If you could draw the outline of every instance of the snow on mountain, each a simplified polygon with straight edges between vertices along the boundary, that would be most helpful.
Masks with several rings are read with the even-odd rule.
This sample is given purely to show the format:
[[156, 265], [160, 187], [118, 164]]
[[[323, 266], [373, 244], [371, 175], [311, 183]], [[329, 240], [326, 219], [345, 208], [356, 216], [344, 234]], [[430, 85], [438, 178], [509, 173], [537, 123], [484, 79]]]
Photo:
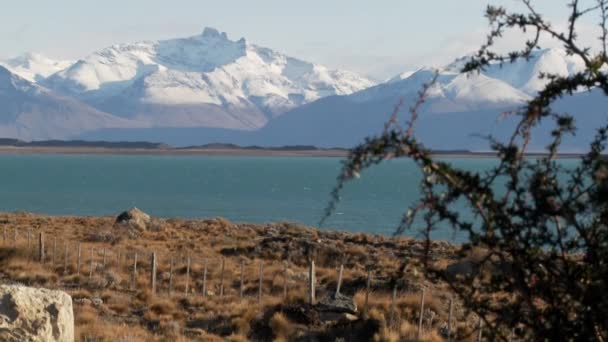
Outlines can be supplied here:
[[73, 64], [73, 61], [61, 60], [55, 60], [38, 53], [26, 53], [19, 56], [2, 61], [0, 61], [0, 65], [2, 65], [12, 72], [29, 81], [34, 82], [38, 82], [55, 73], [68, 67]]
[[73, 99], [58, 95], [15, 74], [0, 65], [0, 137], [7, 138], [16, 138], [24, 140], [67, 139], [89, 130], [104, 128], [121, 128], [142, 127], [134, 122], [103, 113], [85, 104]]
[[[531, 97], [523, 92], [500, 80], [488, 76], [482, 73], [476, 73], [462, 74], [448, 69], [440, 70], [436, 81], [428, 91], [428, 110], [434, 112], [461, 112], [465, 111], [507, 107], [523, 103]], [[433, 78], [437, 70], [429, 68], [423, 68], [404, 78], [398, 76], [384, 83], [356, 93], [348, 97], [351, 101], [362, 102], [385, 100], [394, 102], [401, 98], [406, 102], [415, 100], [424, 84], [429, 83]]]
[[372, 81], [350, 72], [331, 70], [325, 67], [286, 56], [272, 50], [248, 43], [243, 37], [237, 41], [230, 40], [226, 34], [206, 27], [202, 34], [193, 37], [115, 45], [94, 53], [45, 80], [43, 84], [54, 90], [77, 97], [99, 109], [114, 114], [146, 121], [157, 126], [204, 126], [243, 129], [256, 129], [266, 124], [268, 120], [296, 107], [330, 95], [347, 95], [373, 85]]
[[[287, 145], [313, 145], [323, 147], [351, 147], [369, 136], [379, 134], [399, 100], [403, 100], [400, 117], [402, 123], [409, 118], [407, 110], [415, 101], [422, 86], [433, 78], [436, 71], [427, 67], [408, 75], [399, 75], [386, 82], [346, 96], [330, 96], [296, 108], [272, 120], [262, 128], [251, 132], [216, 129], [140, 129], [106, 130], [88, 133], [84, 138], [122, 140], [128, 139], [160, 141], [176, 145], [195, 145], [209, 143], [233, 143], [243, 145], [278, 146]], [[521, 107], [544, 83], [538, 77], [542, 71], [567, 75], [581, 69], [578, 62], [560, 50], [543, 50], [534, 54], [530, 60], [524, 60], [502, 66], [492, 65], [485, 72], [464, 74], [458, 73], [466, 60], [461, 59], [439, 70], [437, 82], [430, 88], [425, 102], [418, 112], [419, 116], [415, 128], [415, 135], [428, 147], [435, 149], [455, 149], [488, 150], [489, 142], [477, 136], [491, 134], [500, 139], [507, 139], [515, 127], [515, 118], [502, 118], [501, 113]], [[580, 133], [564, 140], [564, 151], [585, 151], [596, 127], [606, 123], [604, 108], [608, 108], [608, 99], [599, 90], [566, 96], [555, 103], [554, 110], [573, 114]], [[530, 150], [541, 151], [550, 141], [552, 127], [548, 121], [535, 130], [530, 146]]]
[[[519, 59], [512, 63], [505, 63], [501, 65], [496, 63], [486, 67], [483, 73], [489, 77], [500, 80], [529, 95], [533, 95], [543, 88], [547, 84], [548, 80], [539, 78], [542, 73], [563, 76], [568, 76], [585, 69], [584, 62], [580, 57], [568, 55], [565, 50], [557, 48], [551, 48], [534, 51], [528, 60], [524, 59]], [[455, 72], [459, 72], [470, 58], [469, 56], [464, 56], [445, 67], [445, 71]]]
[[[488, 150], [487, 140], [477, 138], [478, 135], [494, 134], [498, 137], [507, 137], [514, 127], [514, 120], [501, 120], [501, 113], [519, 108], [547, 83], [538, 77], [542, 72], [566, 76], [583, 69], [581, 62], [558, 49], [536, 51], [529, 60], [521, 60], [511, 64], [492, 65], [482, 72], [463, 74], [459, 72], [466, 61], [465, 57], [437, 71], [430, 68], [423, 68], [409, 75], [399, 75], [386, 82], [347, 96], [323, 99], [309, 105], [297, 108], [272, 121], [247, 142], [262, 145], [314, 144], [327, 147], [335, 146], [350, 147], [368, 136], [380, 133], [384, 124], [399, 101], [403, 101], [400, 118], [404, 121], [408, 119], [407, 109], [415, 102], [423, 85], [431, 81], [438, 71], [437, 80], [429, 89], [424, 104], [419, 110], [419, 116], [416, 126], [416, 134], [427, 146], [437, 149], [459, 149]], [[608, 105], [608, 98], [592, 93], [584, 92], [562, 98], [553, 108], [558, 111], [567, 111], [575, 116], [576, 123], [584, 133], [566, 142], [569, 150], [585, 150], [594, 127], [598, 127], [598, 122], [606, 119], [602, 109]], [[546, 124], [538, 129], [538, 133], [530, 145], [539, 151], [549, 142], [551, 126]]]

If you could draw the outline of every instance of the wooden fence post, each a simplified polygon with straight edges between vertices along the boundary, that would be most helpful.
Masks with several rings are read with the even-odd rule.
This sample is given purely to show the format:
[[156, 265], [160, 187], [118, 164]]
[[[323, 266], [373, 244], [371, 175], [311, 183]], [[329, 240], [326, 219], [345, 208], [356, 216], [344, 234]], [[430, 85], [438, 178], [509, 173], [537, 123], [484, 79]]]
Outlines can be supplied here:
[[53, 265], [56, 265], [56, 259], [57, 244], [57, 240], [56, 235], [53, 240], [53, 256], [52, 261]]
[[225, 264], [225, 260], [222, 256], [221, 262], [221, 266], [220, 285], [220, 298], [223, 298], [224, 292], [224, 276]]
[[7, 240], [6, 226], [3, 226], [3, 242], [6, 246]]
[[38, 258], [40, 263], [44, 263], [45, 258], [44, 234], [43, 232], [39, 232], [39, 244]]
[[389, 330], [391, 330], [395, 328], [395, 307], [396, 303], [397, 287], [398, 286], [394, 285], [392, 293], [390, 310], [389, 317], [389, 322], [388, 326]]
[[340, 293], [340, 291], [343, 275], [344, 268], [343, 264], [341, 264], [339, 270], [338, 280], [337, 285], [335, 296], [337, 297]]
[[479, 317], [478, 330], [478, 336], [477, 341], [480, 342], [482, 341], [483, 329], [483, 321], [481, 317]]
[[288, 291], [288, 266], [286, 261], [284, 264], [283, 276], [284, 274], [283, 291], [283, 297], [285, 301], [287, 299]]
[[92, 278], [94, 270], [94, 249], [95, 248], [91, 247], [90, 252], [90, 262], [89, 279], [91, 279]]
[[156, 256], [156, 252], [154, 252], [152, 253], [151, 262], [151, 284], [152, 294], [155, 294], [156, 292], [156, 267], [157, 261]]
[[170, 260], [170, 264], [169, 279], [169, 295], [171, 295], [173, 290], [173, 282], [174, 264], [174, 260], [173, 255]]
[[447, 337], [447, 342], [450, 342], [451, 340], [451, 335], [452, 327], [453, 321], [452, 323], [453, 317], [453, 299], [450, 299], [449, 304], [448, 322]]
[[78, 276], [80, 274], [81, 262], [81, 251], [82, 253], [81, 247], [81, 243], [78, 243], [77, 252], [77, 272]]
[[134, 254], [134, 258], [132, 278], [132, 288], [135, 289], [137, 285], [137, 262], [138, 254], [136, 251]]
[[64, 275], [67, 275], [68, 263], [68, 242], [66, 241], [64, 245], [65, 249], [64, 254]]
[[107, 253], [106, 255], [107, 251], [106, 248], [103, 248], [103, 256], [102, 267], [105, 269], [107, 258], [106, 260], [107, 255]]
[[258, 294], [258, 303], [261, 303], [262, 298], [263, 284], [263, 261], [260, 260], [259, 275]]
[[189, 255], [188, 254], [187, 260], [186, 279], [185, 291], [185, 295], [188, 295], [189, 289], [190, 268], [191, 264], [191, 259]]
[[116, 268], [120, 273], [121, 265], [121, 250], [119, 249], [117, 249], [117, 264]]
[[424, 286], [422, 289], [421, 301], [420, 308], [420, 313], [418, 329], [418, 339], [419, 341], [422, 337], [422, 327], [423, 323], [424, 311], [425, 298], [426, 290]]
[[310, 305], [314, 305], [316, 301], [315, 294], [315, 286], [316, 280], [315, 265], [314, 260], [310, 260], [309, 271], [309, 303]]
[[28, 229], [27, 236], [27, 248], [28, 258], [31, 258], [33, 253], [32, 254], [31, 247], [31, 229]]
[[369, 301], [369, 295], [371, 284], [371, 268], [368, 268], [367, 274], [366, 287], [365, 297], [364, 308], [364, 313], [367, 313], [368, 309]]
[[14, 244], [15, 246], [13, 247], [17, 247], [18, 233], [18, 231], [16, 227], [14, 229]]
[[240, 279], [239, 294], [240, 298], [243, 298], [244, 290], [244, 262], [242, 259], [240, 262]]
[[207, 295], [207, 279], [208, 263], [208, 259], [206, 258], [202, 261], [204, 262], [203, 277], [203, 297], [205, 298]]

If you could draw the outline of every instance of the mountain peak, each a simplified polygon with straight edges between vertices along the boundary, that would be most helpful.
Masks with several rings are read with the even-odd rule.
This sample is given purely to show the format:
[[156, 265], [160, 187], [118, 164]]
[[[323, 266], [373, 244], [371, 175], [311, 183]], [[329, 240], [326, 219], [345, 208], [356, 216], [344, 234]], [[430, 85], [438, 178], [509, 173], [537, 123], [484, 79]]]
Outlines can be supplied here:
[[72, 64], [72, 61], [56, 60], [50, 58], [40, 53], [27, 52], [20, 55], [1, 62], [13, 73], [32, 82], [37, 82], [47, 77], [56, 72], [64, 69], [68, 67]]
[[226, 32], [221, 32], [220, 34], [220, 31], [214, 28], [210, 27], [205, 27], [202, 33], [202, 37], [211, 38], [220, 38], [228, 41], [228, 37]]

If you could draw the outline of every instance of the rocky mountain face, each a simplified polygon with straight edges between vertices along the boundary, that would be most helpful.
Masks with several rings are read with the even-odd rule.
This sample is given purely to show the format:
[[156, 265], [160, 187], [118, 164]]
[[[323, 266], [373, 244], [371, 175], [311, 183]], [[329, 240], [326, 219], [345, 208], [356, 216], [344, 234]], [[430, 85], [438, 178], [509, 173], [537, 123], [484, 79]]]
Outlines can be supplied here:
[[[530, 59], [502, 65], [492, 65], [482, 72], [465, 75], [459, 72], [469, 58], [463, 57], [438, 70], [439, 74], [436, 83], [430, 88], [416, 125], [416, 135], [428, 146], [435, 149], [454, 149], [489, 150], [489, 143], [482, 136], [492, 135], [499, 138], [505, 138], [513, 131], [515, 121], [513, 117], [503, 117], [503, 113], [519, 108], [548, 82], [540, 76], [544, 73], [568, 75], [583, 69], [583, 62], [559, 49], [549, 49], [536, 51]], [[120, 140], [130, 137], [138, 140], [161, 140], [176, 145], [195, 145], [216, 142], [269, 146], [296, 145], [315, 145], [321, 147], [350, 147], [360, 142], [367, 136], [380, 133], [384, 124], [397, 104], [402, 100], [401, 117], [404, 122], [409, 119], [407, 111], [416, 99], [422, 86], [433, 78], [435, 69], [423, 68], [413, 72], [404, 73], [385, 82], [349, 95], [339, 96], [330, 96], [296, 108], [272, 120], [261, 129], [251, 132], [239, 132], [232, 130], [202, 128], [170, 129], [109, 129], [87, 133], [88, 138], [104, 138]], [[606, 123], [604, 109], [608, 104], [608, 100], [598, 91], [584, 91], [565, 97], [555, 103], [554, 110], [573, 114], [580, 130], [576, 137], [568, 137], [564, 142], [564, 149], [568, 151], [580, 151], [586, 149], [596, 127]], [[539, 127], [531, 145], [535, 150], [542, 150], [549, 140], [551, 125], [547, 122]]]
[[142, 127], [135, 122], [99, 111], [75, 99], [63, 96], [29, 81], [0, 66], [0, 137], [7, 138], [20, 138], [28, 140], [63, 139], [77, 135], [87, 131], [103, 128], [123, 128]]
[[226, 34], [207, 27], [202, 34], [186, 38], [115, 45], [94, 53], [46, 79], [41, 84], [60, 93], [77, 98], [102, 111], [141, 122], [156, 127], [212, 127], [250, 130], [262, 127], [271, 119], [291, 109], [327, 96], [349, 94], [366, 88], [374, 84], [370, 80], [347, 71], [331, 70], [323, 66], [292, 58], [272, 50], [248, 43], [243, 37], [236, 41], [230, 40]]
[[38, 53], [25, 53], [21, 55], [7, 60], [0, 60], [0, 66], [3, 66], [12, 72], [29, 81], [34, 82], [38, 82], [57, 72], [67, 68], [73, 63], [73, 61], [65, 60], [55, 60]]
[[[40, 55], [28, 54], [3, 63], [0, 100], [0, 136], [28, 140], [77, 138], [114, 141], [155, 141], [180, 146], [213, 143], [272, 146], [293, 145], [313, 145], [321, 147], [350, 147], [368, 136], [379, 132], [397, 103], [402, 100], [404, 113], [415, 100], [422, 85], [433, 79], [436, 69], [422, 68], [413, 72], [405, 72], [379, 84], [347, 71], [332, 70], [323, 66], [303, 61], [248, 42], [244, 39], [232, 40], [226, 34], [207, 27], [201, 34], [192, 37], [114, 45], [74, 62], [53, 61]], [[502, 120], [501, 113], [519, 108], [547, 83], [542, 74], [570, 75], [584, 68], [582, 61], [559, 49], [536, 51], [529, 59], [501, 65], [491, 65], [482, 72], [466, 75], [459, 72], [469, 58], [465, 56], [439, 69], [436, 83], [430, 88], [417, 125], [417, 133], [431, 148], [485, 150], [488, 143], [478, 135], [505, 136], [513, 127], [513, 119]], [[591, 136], [593, 127], [603, 120], [602, 109], [608, 103], [596, 92], [581, 92], [561, 99], [554, 107], [574, 114], [580, 128]], [[581, 149], [580, 135], [568, 146], [573, 150]], [[541, 150], [547, 138], [539, 138], [534, 146]]]

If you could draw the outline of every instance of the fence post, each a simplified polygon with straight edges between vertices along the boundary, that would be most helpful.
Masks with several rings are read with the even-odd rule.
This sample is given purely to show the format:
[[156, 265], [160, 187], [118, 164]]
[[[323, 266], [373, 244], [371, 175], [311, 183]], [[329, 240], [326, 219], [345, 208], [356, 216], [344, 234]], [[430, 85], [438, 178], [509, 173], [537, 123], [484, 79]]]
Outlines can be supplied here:
[[423, 323], [424, 311], [425, 297], [426, 291], [425, 287], [422, 287], [422, 291], [420, 309], [420, 313], [418, 329], [418, 340], [420, 340], [422, 336], [422, 327]]
[[314, 305], [316, 300], [315, 295], [315, 282], [316, 284], [315, 265], [314, 260], [310, 260], [309, 271], [309, 303], [310, 305]]
[[132, 277], [132, 288], [135, 289], [137, 282], [137, 261], [138, 253], [136, 252], [135, 251], [134, 256], [133, 270]]
[[[388, 326], [389, 330], [395, 328], [395, 307], [396, 303], [397, 285], [394, 285], [392, 293], [390, 310], [389, 317], [389, 324]], [[420, 341], [420, 336], [419, 339]]]
[[188, 295], [189, 289], [190, 268], [191, 262], [191, 261], [190, 257], [188, 254], [187, 261], [186, 277], [185, 294], [186, 295]]
[[80, 274], [81, 262], [81, 251], [82, 253], [81, 247], [81, 243], [78, 243], [77, 252], [77, 272], [78, 276]]
[[90, 252], [90, 262], [89, 279], [91, 279], [92, 278], [94, 270], [94, 249], [95, 248], [91, 247]]
[[207, 278], [208, 264], [208, 260], [206, 257], [203, 262], [204, 262], [203, 277], [203, 297], [205, 298], [207, 295]]
[[14, 243], [15, 247], [17, 247], [18, 233], [16, 226], [14, 229]]
[[56, 256], [57, 240], [56, 235], [53, 240], [53, 257], [52, 261], [53, 265], [56, 265]]
[[366, 287], [365, 297], [364, 308], [364, 313], [367, 313], [368, 309], [369, 299], [369, 295], [371, 284], [371, 268], [368, 268], [367, 272]]
[[64, 245], [65, 249], [64, 254], [64, 275], [67, 275], [68, 261], [68, 242], [66, 241]]
[[156, 292], [156, 262], [157, 264], [156, 256], [156, 252], [154, 252], [152, 253], [151, 262], [151, 284], [152, 294], [155, 294]]
[[244, 290], [244, 262], [242, 259], [240, 262], [240, 279], [239, 294], [240, 298], [243, 298]]
[[453, 321], [452, 323], [453, 315], [453, 299], [450, 299], [449, 304], [448, 326], [447, 333], [447, 342], [450, 342], [451, 340], [451, 335], [452, 327]]
[[482, 341], [483, 329], [483, 321], [480, 315], [479, 319], [478, 328], [478, 336], [477, 341], [480, 342]]
[[3, 226], [3, 242], [6, 246], [7, 239], [6, 226]]
[[173, 290], [173, 280], [174, 264], [174, 260], [173, 255], [170, 260], [170, 264], [169, 279], [169, 295], [171, 295]]
[[220, 285], [220, 298], [223, 298], [224, 292], [224, 276], [225, 264], [225, 260], [222, 256], [221, 262], [221, 266]]
[[107, 253], [106, 255], [107, 251], [106, 248], [103, 248], [103, 258], [102, 265], [104, 269], [105, 269], [107, 258], [106, 260]]
[[339, 270], [338, 280], [337, 285], [335, 296], [337, 297], [340, 293], [340, 291], [343, 275], [344, 268], [343, 264], [341, 264]]
[[32, 258], [32, 254], [33, 254], [31, 250], [31, 229], [28, 229], [27, 236], [27, 247], [28, 259], [31, 258]]
[[283, 297], [285, 301], [287, 299], [288, 291], [288, 269], [287, 262], [285, 262], [284, 265], [284, 272], [283, 293]]
[[44, 234], [43, 232], [39, 232], [39, 248], [38, 255], [39, 261], [40, 263], [44, 263], [45, 258], [44, 243]]
[[261, 303], [262, 296], [263, 282], [263, 261], [260, 260], [259, 275], [258, 294], [258, 303]]

